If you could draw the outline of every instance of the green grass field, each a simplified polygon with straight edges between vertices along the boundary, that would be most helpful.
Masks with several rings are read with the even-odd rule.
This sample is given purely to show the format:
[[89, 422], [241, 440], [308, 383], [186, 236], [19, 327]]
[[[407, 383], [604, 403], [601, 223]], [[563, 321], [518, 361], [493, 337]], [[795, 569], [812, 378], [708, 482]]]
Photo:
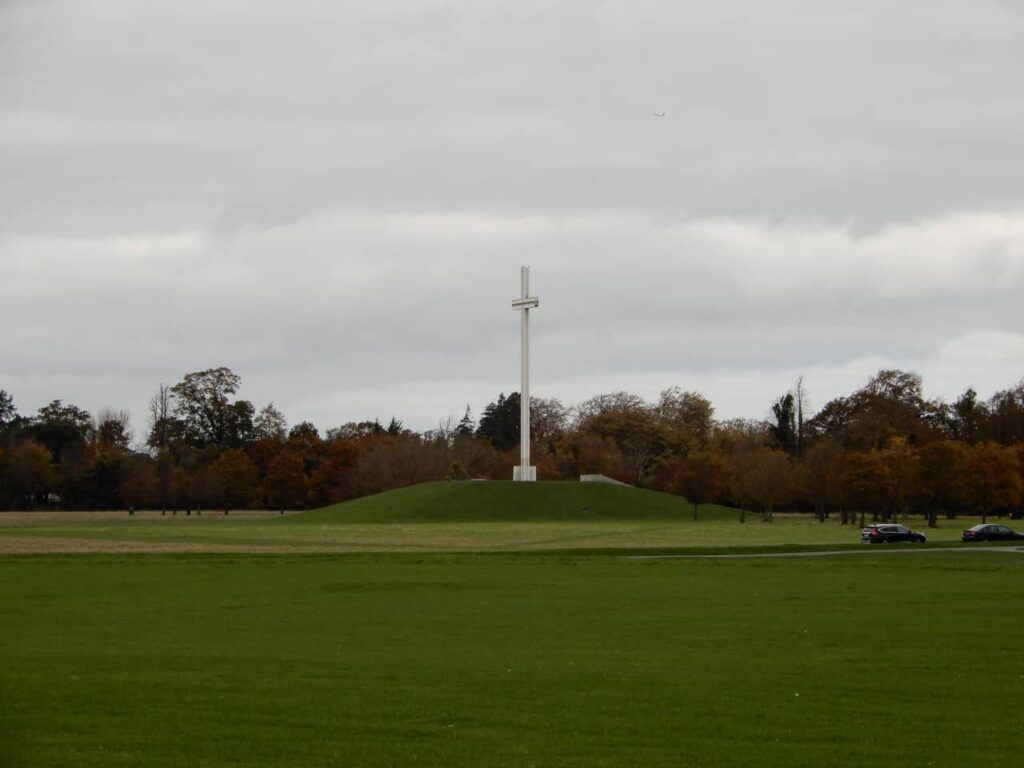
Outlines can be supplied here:
[[[467, 552], [569, 549], [673, 549], [859, 546], [859, 527], [839, 525], [835, 519], [820, 523], [807, 515], [779, 516], [769, 525], [750, 514], [741, 526], [737, 509], [703, 504], [695, 522], [692, 505], [676, 496], [602, 484], [544, 483], [448, 483], [424, 484], [295, 515], [221, 513], [208, 510], [199, 517], [145, 512], [129, 518], [125, 513], [0, 513], [0, 552], [190, 551], [205, 552], [308, 552], [401, 551]], [[958, 542], [963, 521], [942, 521], [940, 528], [927, 531], [930, 543]], [[917, 528], [924, 524], [919, 519], [908, 522]]]
[[0, 515], [0, 675], [0, 767], [37, 766], [900, 766], [1006, 766], [1020, 763], [1017, 709], [1024, 689], [1024, 639], [1019, 611], [1024, 595], [1024, 555], [1011, 549], [973, 552], [952, 543], [964, 523], [954, 520], [928, 535], [952, 548], [931, 552], [905, 544], [908, 554], [729, 560], [629, 558], [638, 553], [860, 547], [857, 528], [796, 518], [738, 524], [731, 509], [708, 509], [695, 523], [690, 506], [677, 498], [616, 488], [497, 484], [433, 484], [300, 515], [169, 516], [96, 514]]
[[1024, 683], [1024, 640], [1020, 617], [1024, 560], [1010, 552], [750, 561], [633, 561], [617, 557], [523, 554], [461, 555], [147, 555], [7, 556], [0, 559], [0, 716], [0, 756], [5, 766], [435, 766], [811, 766], [1004, 766], [1018, 764], [1024, 742], [1016, 722]]

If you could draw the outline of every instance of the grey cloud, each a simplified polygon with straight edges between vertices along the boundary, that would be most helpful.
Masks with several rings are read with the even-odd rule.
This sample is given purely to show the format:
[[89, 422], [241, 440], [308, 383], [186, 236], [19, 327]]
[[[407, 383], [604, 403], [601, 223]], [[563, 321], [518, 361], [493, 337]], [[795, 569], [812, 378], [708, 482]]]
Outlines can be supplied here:
[[2, 92], [14, 119], [28, 124], [7, 143], [3, 169], [20, 183], [3, 198], [10, 228], [55, 226], [33, 211], [42, 206], [57, 216], [81, 204], [121, 207], [130, 226], [158, 228], [173, 223], [178, 205], [205, 211], [196, 220], [215, 228], [252, 215], [266, 224], [335, 206], [383, 211], [464, 210], [568, 211], [626, 209], [675, 218], [723, 215], [827, 218], [870, 226], [923, 213], [1018, 203], [1021, 49], [1024, 17], [1008, 5], [948, 2], [917, 4], [712, 3], [682, 6], [651, 2], [585, 7], [567, 3], [433, 5], [308, 3], [287, 8], [274, 4], [22, 4], [4, 12], [25, 37], [7, 56]]
[[[698, 386], [733, 415], [758, 415], [767, 396], [801, 370], [817, 372], [825, 391], [867, 377], [856, 365], [921, 365], [948, 386], [1008, 387], [998, 344], [1013, 345], [1019, 314], [1014, 288], [1024, 277], [1020, 72], [1024, 71], [1024, 13], [1010, 3], [752, 2], [515, 3], [127, 2], [48, 1], [0, 6], [0, 320], [9, 332], [0, 343], [0, 383], [29, 407], [56, 396], [141, 410], [156, 384], [207, 366], [228, 364], [244, 376], [244, 395], [327, 425], [387, 401], [418, 427], [516, 385], [516, 320], [510, 308], [519, 263], [532, 263], [542, 306], [535, 322], [537, 391], [570, 400], [611, 388]], [[985, 361], [969, 360], [952, 341], [986, 333]]]

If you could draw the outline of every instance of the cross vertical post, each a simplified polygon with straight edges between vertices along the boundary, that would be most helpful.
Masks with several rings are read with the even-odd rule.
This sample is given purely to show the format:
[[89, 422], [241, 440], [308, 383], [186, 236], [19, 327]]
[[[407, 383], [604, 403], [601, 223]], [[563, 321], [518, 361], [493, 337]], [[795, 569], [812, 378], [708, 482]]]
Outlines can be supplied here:
[[529, 309], [539, 307], [539, 298], [529, 296], [529, 266], [521, 266], [521, 297], [512, 303], [513, 309], [521, 311], [521, 388], [520, 392], [521, 406], [520, 413], [521, 459], [520, 466], [514, 468], [513, 481], [536, 481], [536, 468], [530, 464], [530, 406], [529, 383]]

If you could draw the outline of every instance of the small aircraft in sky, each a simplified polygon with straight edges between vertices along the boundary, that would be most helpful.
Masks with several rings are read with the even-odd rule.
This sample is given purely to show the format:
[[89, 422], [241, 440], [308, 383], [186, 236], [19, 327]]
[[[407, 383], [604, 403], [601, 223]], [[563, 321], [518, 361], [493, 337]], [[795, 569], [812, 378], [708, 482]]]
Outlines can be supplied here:
[[651, 113], [654, 115], [653, 116], [662, 118], [666, 116], [666, 112], [662, 111], [663, 112], [657, 112]]

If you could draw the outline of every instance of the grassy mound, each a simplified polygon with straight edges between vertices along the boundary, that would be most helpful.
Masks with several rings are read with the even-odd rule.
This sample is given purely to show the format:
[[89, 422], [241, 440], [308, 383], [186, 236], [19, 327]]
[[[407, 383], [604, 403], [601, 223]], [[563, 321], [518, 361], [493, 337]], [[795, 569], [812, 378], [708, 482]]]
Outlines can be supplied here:
[[[474, 481], [460, 482], [442, 481], [412, 486], [341, 503], [287, 518], [291, 523], [365, 523], [442, 521], [446, 522], [610, 520], [686, 520], [693, 518], [693, 506], [686, 499], [668, 494], [602, 483], [556, 482], [516, 483], [509, 481]], [[717, 505], [700, 505], [700, 519], [733, 517], [737, 511]]]

